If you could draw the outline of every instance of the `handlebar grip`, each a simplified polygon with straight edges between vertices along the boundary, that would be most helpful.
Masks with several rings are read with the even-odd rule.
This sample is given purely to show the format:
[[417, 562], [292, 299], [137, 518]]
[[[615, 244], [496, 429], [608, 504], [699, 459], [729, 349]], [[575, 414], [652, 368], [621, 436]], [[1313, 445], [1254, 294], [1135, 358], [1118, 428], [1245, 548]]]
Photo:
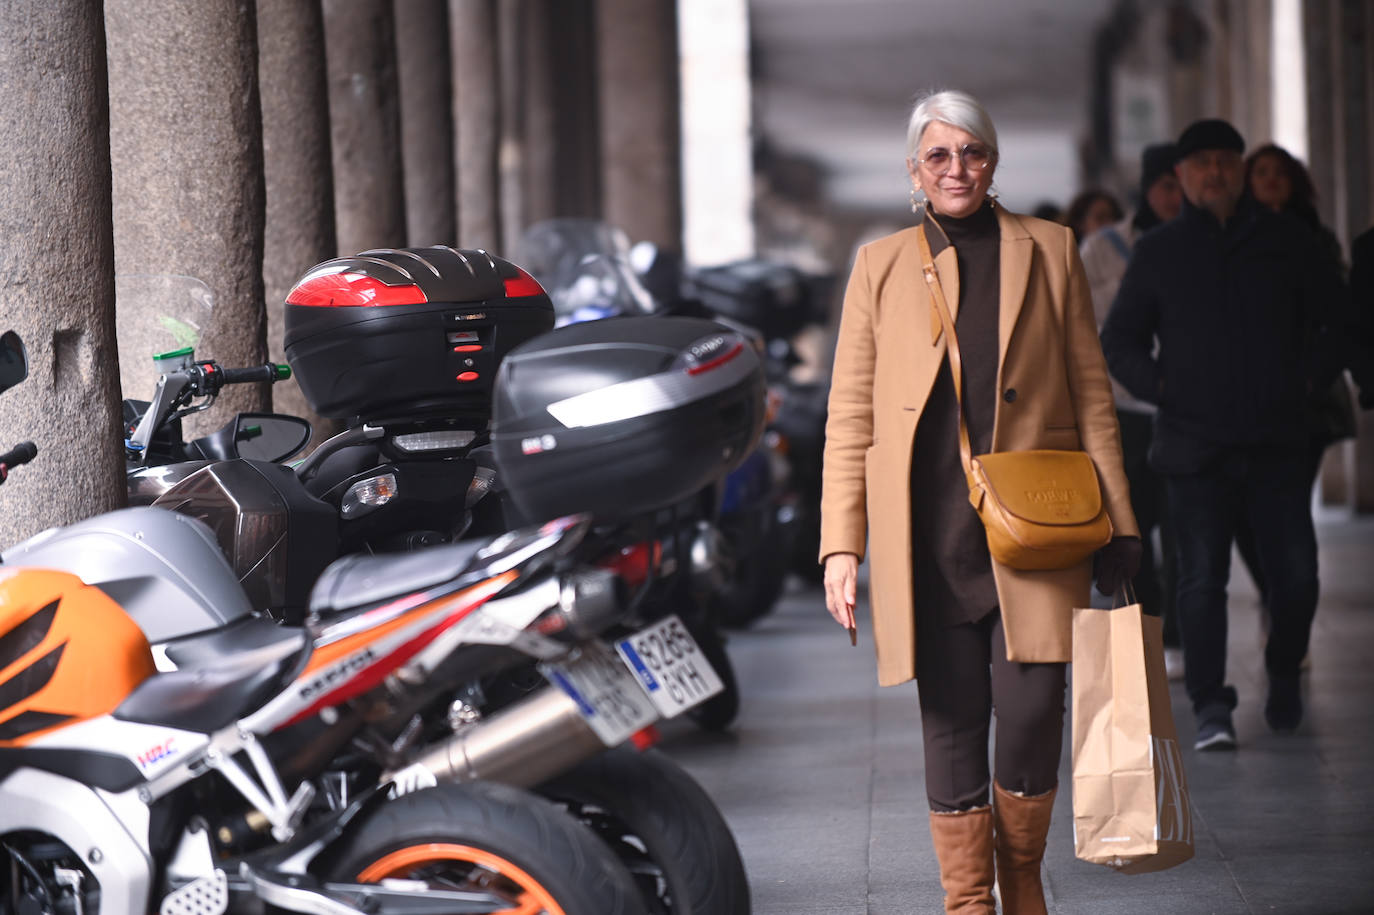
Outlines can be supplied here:
[[273, 383], [290, 377], [290, 368], [285, 365], [267, 363], [262, 365], [246, 368], [235, 368], [221, 369], [222, 384], [233, 384], [263, 382]]
[[36, 457], [37, 451], [36, 445], [31, 441], [26, 441], [17, 445], [11, 450], [0, 455], [0, 465], [10, 468], [27, 463]]

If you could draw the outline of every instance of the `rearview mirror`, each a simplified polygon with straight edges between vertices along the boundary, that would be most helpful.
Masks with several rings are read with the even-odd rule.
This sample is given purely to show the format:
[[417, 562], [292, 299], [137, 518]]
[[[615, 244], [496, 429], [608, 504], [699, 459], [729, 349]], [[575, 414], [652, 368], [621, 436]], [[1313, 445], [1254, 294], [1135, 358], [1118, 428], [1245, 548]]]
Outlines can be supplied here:
[[280, 414], [264, 414], [240, 413], [235, 421], [234, 448], [238, 457], [274, 462], [281, 462], [293, 456], [305, 447], [311, 437], [311, 424], [302, 418]]
[[0, 336], [0, 391], [6, 390], [18, 384], [27, 377], [28, 369], [26, 350], [20, 336], [12, 329]]

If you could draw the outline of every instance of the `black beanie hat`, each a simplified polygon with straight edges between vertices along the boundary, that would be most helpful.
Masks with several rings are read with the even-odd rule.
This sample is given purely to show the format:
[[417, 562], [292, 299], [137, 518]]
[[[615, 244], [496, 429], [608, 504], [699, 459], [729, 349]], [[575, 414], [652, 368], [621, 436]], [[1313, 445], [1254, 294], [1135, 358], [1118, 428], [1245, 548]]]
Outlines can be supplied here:
[[1178, 158], [1174, 143], [1161, 143], [1148, 146], [1143, 150], [1141, 160], [1141, 175], [1139, 187], [1140, 196], [1142, 201], [1153, 184], [1163, 175], [1172, 173], [1173, 167]]
[[1177, 161], [1201, 150], [1225, 150], [1240, 153], [1244, 152], [1244, 142], [1240, 133], [1229, 122], [1219, 119], [1202, 119], [1194, 122], [1184, 129], [1177, 142], [1175, 154]]

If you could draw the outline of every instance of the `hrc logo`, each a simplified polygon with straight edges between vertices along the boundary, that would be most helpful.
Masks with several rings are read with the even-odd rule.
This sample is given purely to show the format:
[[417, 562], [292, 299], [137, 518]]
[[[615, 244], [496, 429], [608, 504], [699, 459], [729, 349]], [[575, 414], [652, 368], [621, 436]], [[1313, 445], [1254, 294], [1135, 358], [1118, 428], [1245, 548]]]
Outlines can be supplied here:
[[156, 763], [165, 759], [174, 754], [173, 746], [175, 738], [169, 738], [165, 741], [149, 748], [135, 758], [142, 769], [147, 769]]

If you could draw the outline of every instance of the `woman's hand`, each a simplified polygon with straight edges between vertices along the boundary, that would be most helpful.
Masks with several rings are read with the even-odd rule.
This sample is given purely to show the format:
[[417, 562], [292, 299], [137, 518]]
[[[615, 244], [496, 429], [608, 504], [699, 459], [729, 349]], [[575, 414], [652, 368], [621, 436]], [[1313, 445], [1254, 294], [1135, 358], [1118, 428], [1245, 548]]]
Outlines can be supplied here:
[[841, 625], [850, 628], [855, 626], [854, 608], [856, 596], [858, 556], [852, 553], [833, 553], [826, 557], [824, 565], [824, 583], [827, 609], [832, 617]]
[[1140, 537], [1120, 536], [1113, 538], [1094, 555], [1094, 573], [1098, 590], [1105, 595], [1114, 595], [1118, 589], [1137, 576], [1142, 561], [1143, 547]]

